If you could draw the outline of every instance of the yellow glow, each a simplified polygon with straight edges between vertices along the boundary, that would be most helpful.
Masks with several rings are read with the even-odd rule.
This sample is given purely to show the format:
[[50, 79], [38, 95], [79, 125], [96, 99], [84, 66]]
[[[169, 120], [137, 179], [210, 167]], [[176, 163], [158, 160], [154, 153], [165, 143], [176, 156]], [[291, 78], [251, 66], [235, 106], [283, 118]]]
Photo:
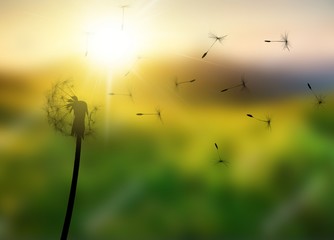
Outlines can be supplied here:
[[111, 27], [97, 28], [91, 32], [87, 32], [87, 56], [91, 59], [98, 64], [111, 64], [113, 67], [118, 66], [122, 66], [130, 64], [137, 56], [140, 49], [140, 43], [138, 40], [138, 35], [133, 31], [126, 30], [121, 30], [119, 26], [115, 27]]

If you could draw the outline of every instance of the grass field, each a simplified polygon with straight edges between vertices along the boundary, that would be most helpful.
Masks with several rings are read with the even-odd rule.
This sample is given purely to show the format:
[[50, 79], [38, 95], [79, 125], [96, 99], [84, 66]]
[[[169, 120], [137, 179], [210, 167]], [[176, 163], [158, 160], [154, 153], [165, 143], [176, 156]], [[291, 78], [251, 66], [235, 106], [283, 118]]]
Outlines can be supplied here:
[[[192, 95], [187, 95], [190, 89], [185, 89], [176, 100], [165, 96], [161, 113], [163, 125], [156, 116], [136, 116], [136, 112], [154, 109], [148, 101], [113, 98], [108, 106], [103, 104], [97, 116], [96, 134], [83, 140], [81, 165], [76, 200], [70, 232], [73, 239], [212, 239], [224, 237], [235, 238], [290, 238], [297, 239], [327, 237], [331, 235], [334, 212], [332, 205], [334, 194], [331, 184], [333, 179], [334, 139], [332, 94], [328, 93], [326, 104], [318, 108], [305, 88], [307, 93], [274, 100], [234, 103], [227, 98], [213, 103], [192, 104]], [[48, 125], [42, 107], [29, 104], [19, 98], [21, 104], [13, 103], [20, 110], [9, 112], [10, 100], [2, 108], [0, 179], [1, 190], [0, 205], [0, 236], [4, 239], [55, 239], [59, 238], [66, 207], [73, 162], [75, 139], [57, 133]], [[265, 123], [249, 118], [247, 113], [264, 119], [268, 113], [272, 118], [271, 130], [267, 129]], [[219, 156], [228, 162], [228, 166], [220, 164], [215, 144], [219, 146]], [[46, 92], [38, 90], [39, 98]]]

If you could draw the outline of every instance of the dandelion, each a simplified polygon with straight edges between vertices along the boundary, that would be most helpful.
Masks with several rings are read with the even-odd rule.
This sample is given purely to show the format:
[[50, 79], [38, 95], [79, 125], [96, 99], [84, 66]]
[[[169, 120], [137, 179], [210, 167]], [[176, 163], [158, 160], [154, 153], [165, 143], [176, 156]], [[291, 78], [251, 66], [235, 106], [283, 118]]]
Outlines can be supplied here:
[[156, 112], [152, 113], [136, 113], [137, 116], [143, 116], [147, 115], [150, 116], [148, 115], [158, 116], [159, 119], [162, 124], [163, 122], [161, 112], [162, 111], [158, 108], [157, 107]]
[[[81, 150], [81, 144], [84, 137], [93, 133], [92, 129], [95, 122], [95, 115], [98, 109], [97, 107], [94, 107], [92, 111], [88, 112], [87, 102], [79, 100], [75, 93], [68, 79], [64, 81], [61, 81], [55, 84], [47, 96], [46, 112], [49, 124], [54, 127], [55, 130], [61, 132], [62, 134], [76, 137], [76, 146], [74, 163], [71, 186], [64, 223], [61, 235], [61, 239], [67, 239], [69, 229], [75, 200], [77, 183], [79, 171]], [[88, 128], [86, 130], [86, 118], [87, 116]], [[72, 111], [75, 118], [72, 121]]]
[[225, 160], [222, 160], [222, 159], [219, 153], [218, 145], [215, 143], [215, 148], [216, 148], [219, 159], [217, 162], [217, 164], [221, 164], [222, 162], [227, 168], [228, 166], [228, 164], [229, 162]]
[[259, 121], [264, 122], [266, 123], [266, 127], [270, 130], [271, 130], [271, 117], [269, 116], [266, 117], [266, 119], [261, 119], [257, 118], [250, 114], [247, 114], [248, 117], [253, 118]]
[[221, 92], [225, 92], [231, 89], [238, 88], [240, 87], [240, 90], [246, 90], [248, 89], [246, 85], [246, 82], [243, 74], [241, 77], [241, 83], [237, 85], [227, 88], [226, 88], [222, 90], [221, 91]]
[[207, 51], [202, 55], [202, 58], [206, 57], [206, 56], [211, 49], [218, 40], [221, 44], [222, 42], [225, 38], [226, 36], [227, 38], [227, 35], [221, 36], [220, 37], [214, 34], [210, 33], [209, 34], [209, 38], [215, 39], [214, 40], [214, 41]]
[[324, 97], [320, 95], [318, 95], [313, 91], [313, 90], [310, 84], [308, 83], [307, 82], [308, 87], [311, 91], [312, 92], [316, 99], [316, 104], [319, 106], [323, 104], [324, 102], [325, 104]]
[[179, 86], [183, 84], [185, 84], [192, 83], [196, 81], [196, 79], [194, 79], [186, 81], [180, 81], [180, 83], [176, 77], [175, 82], [175, 87], [177, 90]]
[[279, 40], [266, 40], [264, 41], [268, 43], [273, 42], [279, 42], [283, 43], [283, 50], [288, 49], [286, 50], [290, 51], [290, 46], [291, 46], [289, 41], [288, 38], [288, 33], [285, 33], [281, 35], [281, 39]]

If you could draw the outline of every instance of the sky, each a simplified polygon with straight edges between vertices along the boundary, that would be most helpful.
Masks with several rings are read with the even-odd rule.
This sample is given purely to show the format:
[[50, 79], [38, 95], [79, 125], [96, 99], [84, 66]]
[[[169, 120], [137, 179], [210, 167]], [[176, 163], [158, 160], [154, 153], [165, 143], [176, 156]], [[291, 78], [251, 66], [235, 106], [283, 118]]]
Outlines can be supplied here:
[[[283, 62], [288, 66], [303, 68], [315, 68], [326, 65], [330, 67], [334, 58], [334, 47], [332, 43], [334, 39], [333, 27], [334, 17], [332, 13], [333, 2], [328, 0], [266, 1], [220, 1], [216, 0], [204, 1], [167, 1], [161, 0], [143, 1], [13, 1], [3, 0], [1, 4], [1, 51], [0, 66], [8, 68], [26, 64], [41, 63], [72, 55], [84, 53], [86, 48], [96, 55], [96, 61], [105, 63], [106, 54], [115, 56], [112, 63], [124, 61], [125, 56], [131, 58], [138, 55], [160, 56], [173, 55], [187, 56], [199, 60], [204, 51], [211, 45], [212, 39], [208, 38], [208, 33], [213, 33], [217, 35], [228, 35], [221, 45], [216, 43], [207, 59], [216, 63], [221, 58], [228, 58], [243, 64], [255, 64], [265, 67], [275, 65], [279, 62]], [[289, 35], [291, 46], [291, 52], [283, 51], [280, 43], [264, 43], [265, 39], [278, 40], [286, 31]], [[124, 28], [121, 32], [122, 18], [122, 10], [121, 6], [125, 6], [124, 11]], [[131, 49], [130, 55], [120, 53], [121, 48]], [[94, 33], [87, 37], [87, 32]]]

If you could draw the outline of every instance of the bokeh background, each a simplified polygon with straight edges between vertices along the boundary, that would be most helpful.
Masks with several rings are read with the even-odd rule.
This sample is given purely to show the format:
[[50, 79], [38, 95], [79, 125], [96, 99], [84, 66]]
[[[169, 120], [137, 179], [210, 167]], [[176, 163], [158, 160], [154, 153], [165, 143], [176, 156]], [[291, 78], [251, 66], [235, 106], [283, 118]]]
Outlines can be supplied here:
[[[16, 1], [2, 0], [0, 4], [0, 169], [0, 239], [59, 239], [66, 209], [74, 158], [75, 139], [57, 132], [49, 125], [46, 112], [48, 93], [58, 81], [71, 79], [74, 91], [80, 99], [86, 101], [90, 110], [97, 108], [95, 133], [83, 140], [77, 196], [70, 230], [69, 239], [222, 239], [302, 239], [329, 238], [334, 235], [334, 191], [332, 186], [334, 173], [334, 93], [334, 30], [333, 0], [261, 1], [230, 0], [188, 1], [145, 0], [133, 1], [64, 1]], [[207, 35], [211, 32], [219, 36], [228, 35], [221, 44], [217, 42], [205, 58], [200, 58], [213, 42]], [[286, 31], [289, 35], [290, 51], [284, 50], [281, 43], [265, 43], [264, 39], [279, 40]], [[247, 117], [247, 113], [261, 119], [272, 118], [271, 130], [266, 127], [266, 123]], [[248, 90], [237, 87], [224, 92], [220, 91], [239, 84], [244, 74]], [[137, 116], [136, 112], [155, 113], [156, 109], [161, 109], [161, 122], [158, 116]], [[318, 105], [316, 97], [307, 86], [309, 82], [317, 96], [323, 96], [324, 104]], [[193, 79], [197, 81], [175, 86], [175, 82], [189, 81]], [[228, 167], [219, 163], [219, 156], [228, 162]]]

